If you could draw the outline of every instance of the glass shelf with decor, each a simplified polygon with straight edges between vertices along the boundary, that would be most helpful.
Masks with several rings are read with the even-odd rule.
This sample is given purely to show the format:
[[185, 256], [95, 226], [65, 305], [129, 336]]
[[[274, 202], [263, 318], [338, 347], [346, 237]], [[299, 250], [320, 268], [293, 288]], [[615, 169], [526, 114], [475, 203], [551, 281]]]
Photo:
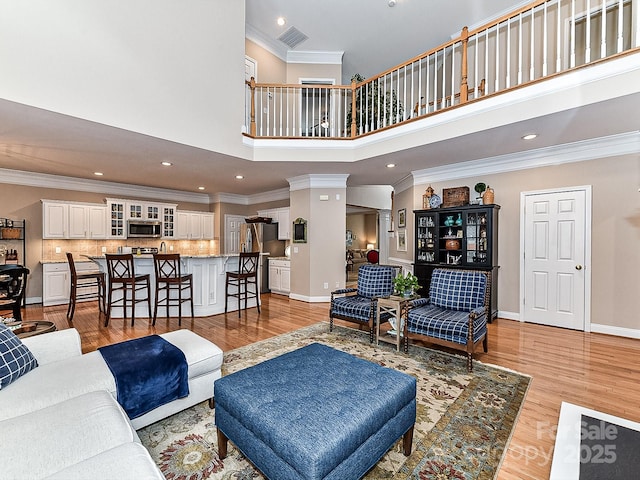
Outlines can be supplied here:
[[437, 227], [437, 215], [427, 213], [416, 218], [416, 259], [422, 262], [436, 262], [438, 258], [436, 249]]

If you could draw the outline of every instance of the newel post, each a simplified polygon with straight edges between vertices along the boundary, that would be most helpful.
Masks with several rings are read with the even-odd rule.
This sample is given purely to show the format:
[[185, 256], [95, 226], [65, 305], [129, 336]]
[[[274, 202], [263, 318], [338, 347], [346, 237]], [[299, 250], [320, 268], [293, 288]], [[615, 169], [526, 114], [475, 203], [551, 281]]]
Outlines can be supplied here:
[[460, 104], [464, 103], [468, 101], [468, 35], [468, 27], [465, 26], [461, 33], [462, 51], [461, 70], [462, 74], [460, 90]]
[[255, 78], [251, 77], [250, 81], [248, 82], [250, 89], [251, 93], [250, 102], [250, 135], [255, 138], [256, 133], [255, 108], [255, 89], [256, 85]]
[[356, 83], [355, 79], [351, 79], [351, 87], [352, 97], [351, 104], [352, 102], [351, 108], [352, 116], [351, 114], [350, 137], [353, 138], [356, 136], [356, 114], [357, 116], [356, 107]]

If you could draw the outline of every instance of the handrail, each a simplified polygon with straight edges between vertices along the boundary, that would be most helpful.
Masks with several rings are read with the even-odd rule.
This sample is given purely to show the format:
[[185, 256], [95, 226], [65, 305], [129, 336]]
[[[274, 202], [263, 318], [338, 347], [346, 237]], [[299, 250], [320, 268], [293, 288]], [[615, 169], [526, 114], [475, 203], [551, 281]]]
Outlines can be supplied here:
[[501, 93], [546, 79], [582, 66], [594, 64], [640, 47], [640, 8], [632, 9], [640, 0], [536, 0], [471, 31], [465, 26], [456, 38], [362, 81], [354, 75], [350, 85], [341, 85], [256, 83], [253, 77], [247, 84], [246, 122], [249, 127], [247, 135], [256, 138], [353, 139], [381, 131], [495, 94]]

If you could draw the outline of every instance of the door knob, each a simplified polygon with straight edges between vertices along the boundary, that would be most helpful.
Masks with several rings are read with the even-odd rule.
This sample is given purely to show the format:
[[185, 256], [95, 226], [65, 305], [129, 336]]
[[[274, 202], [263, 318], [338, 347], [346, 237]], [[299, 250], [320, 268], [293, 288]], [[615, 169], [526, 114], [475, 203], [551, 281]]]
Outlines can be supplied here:
[[576, 265], [576, 270], [582, 270], [583, 266], [582, 268], [582, 265]]

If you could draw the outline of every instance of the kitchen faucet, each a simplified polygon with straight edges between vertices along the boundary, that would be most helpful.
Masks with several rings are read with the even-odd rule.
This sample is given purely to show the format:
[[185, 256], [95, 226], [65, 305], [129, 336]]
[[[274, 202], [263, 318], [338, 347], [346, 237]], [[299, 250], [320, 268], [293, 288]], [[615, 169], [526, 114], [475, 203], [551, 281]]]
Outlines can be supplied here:
[[161, 254], [162, 253], [166, 253], [166, 245], [164, 241], [162, 241], [159, 249]]

